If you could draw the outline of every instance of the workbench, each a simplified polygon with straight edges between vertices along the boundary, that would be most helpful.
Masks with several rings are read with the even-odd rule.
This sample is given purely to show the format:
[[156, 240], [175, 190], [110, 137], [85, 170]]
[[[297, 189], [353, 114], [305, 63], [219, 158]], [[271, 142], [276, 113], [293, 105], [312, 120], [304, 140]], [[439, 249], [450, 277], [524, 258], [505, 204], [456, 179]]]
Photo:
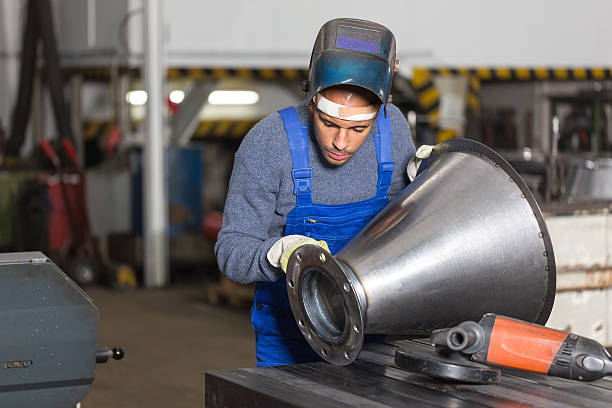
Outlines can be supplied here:
[[393, 361], [397, 347], [410, 340], [403, 340], [387, 344], [366, 344], [357, 360], [352, 364], [342, 367], [323, 362], [274, 367], [252, 368], [206, 372], [205, 377], [205, 402], [207, 408], [228, 407], [381, 407], [513, 407], [589, 407], [612, 407], [612, 379], [605, 378], [591, 383], [573, 381], [512, 369], [503, 369], [501, 383], [493, 385], [472, 385], [436, 380], [423, 375], [413, 374], [398, 368]]

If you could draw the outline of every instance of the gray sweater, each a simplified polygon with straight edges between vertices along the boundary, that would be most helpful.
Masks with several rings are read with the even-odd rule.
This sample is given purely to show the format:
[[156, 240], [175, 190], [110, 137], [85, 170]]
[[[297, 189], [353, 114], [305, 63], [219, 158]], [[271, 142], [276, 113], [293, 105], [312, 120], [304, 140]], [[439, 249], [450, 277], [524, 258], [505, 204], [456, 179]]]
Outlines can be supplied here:
[[[219, 269], [231, 280], [243, 283], [257, 281], [274, 281], [282, 277], [282, 271], [270, 265], [266, 255], [271, 246], [284, 235], [287, 214], [296, 206], [296, 200], [291, 172], [292, 166], [289, 145], [282, 120], [278, 112], [274, 112], [255, 125], [244, 138], [236, 154], [223, 216], [223, 223], [215, 248]], [[364, 143], [348, 162], [340, 166], [332, 166], [321, 156], [318, 144], [312, 130], [312, 120], [305, 101], [295, 107], [302, 123], [309, 123], [310, 133], [309, 154], [310, 166], [313, 170], [312, 197], [313, 202], [327, 204], [342, 204], [366, 199], [375, 196], [378, 176], [376, 150], [373, 135], [378, 131], [375, 123]], [[396, 106], [390, 104], [386, 107], [390, 116], [392, 137], [392, 158], [395, 165], [388, 199], [394, 198], [407, 184], [406, 165], [416, 152], [407, 121]]]

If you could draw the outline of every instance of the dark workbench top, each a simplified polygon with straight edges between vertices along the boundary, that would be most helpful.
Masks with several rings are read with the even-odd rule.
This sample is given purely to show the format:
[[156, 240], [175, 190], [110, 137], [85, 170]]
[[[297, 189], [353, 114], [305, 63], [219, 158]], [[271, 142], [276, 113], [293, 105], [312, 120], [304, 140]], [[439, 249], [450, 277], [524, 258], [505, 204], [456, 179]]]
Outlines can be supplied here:
[[612, 379], [604, 379], [590, 383], [572, 381], [511, 369], [504, 369], [500, 385], [471, 385], [440, 381], [421, 375], [413, 374], [396, 367], [394, 363], [395, 350], [402, 341], [391, 344], [367, 344], [357, 360], [349, 366], [341, 367], [324, 362], [265, 368], [254, 368], [207, 372], [205, 376], [205, 399], [207, 408], [226, 407], [435, 407], [560, 407], [612, 407]]

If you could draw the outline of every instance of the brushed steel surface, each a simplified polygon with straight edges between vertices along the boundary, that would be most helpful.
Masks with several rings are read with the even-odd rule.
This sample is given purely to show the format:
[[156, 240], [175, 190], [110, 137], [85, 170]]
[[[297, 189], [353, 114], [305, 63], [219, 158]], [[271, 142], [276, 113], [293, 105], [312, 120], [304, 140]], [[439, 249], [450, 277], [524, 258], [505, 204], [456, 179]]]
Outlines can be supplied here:
[[[485, 146], [471, 140], [455, 139], [436, 145], [430, 158], [423, 162], [424, 169], [416, 179], [335, 256], [326, 255], [326, 263], [312, 264], [309, 260], [316, 259], [325, 250], [315, 247], [305, 247], [289, 261], [288, 277], [295, 285], [288, 287], [289, 297], [296, 319], [302, 319], [311, 338], [309, 342], [322, 357], [335, 364], [348, 364], [356, 358], [355, 349], [364, 338], [352, 339], [350, 358], [336, 360], [328, 358], [330, 354], [341, 355], [340, 351], [348, 346], [339, 334], [332, 342], [312, 324], [312, 320], [330, 319], [338, 329], [349, 330], [350, 326], [338, 318], [337, 293], [343, 293], [345, 320], [362, 321], [366, 333], [398, 333], [407, 334], [428, 333], [435, 329], [452, 326], [466, 320], [478, 320], [486, 313], [496, 313], [531, 322], [545, 323], [552, 307], [555, 290], [555, 264], [551, 241], [538, 205], [520, 177], [500, 156]], [[340, 289], [345, 282], [352, 287], [347, 291], [334, 291], [328, 286], [317, 286], [315, 282], [336, 282]], [[329, 279], [302, 279], [305, 274], [322, 273]], [[326, 306], [333, 303], [331, 299], [313, 302], [318, 297], [325, 299], [335, 293], [333, 312]], [[327, 356], [319, 351], [322, 343], [328, 343]], [[302, 292], [320, 294], [316, 296], [301, 296]], [[358, 299], [358, 293], [365, 293], [365, 299]], [[364, 316], [351, 316], [360, 312]]]

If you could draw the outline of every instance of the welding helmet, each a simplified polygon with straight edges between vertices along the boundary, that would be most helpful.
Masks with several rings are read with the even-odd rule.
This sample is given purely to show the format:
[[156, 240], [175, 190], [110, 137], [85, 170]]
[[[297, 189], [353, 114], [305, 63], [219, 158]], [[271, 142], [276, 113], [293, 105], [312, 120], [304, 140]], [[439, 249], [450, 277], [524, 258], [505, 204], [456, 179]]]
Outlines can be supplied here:
[[397, 65], [396, 56], [395, 38], [391, 31], [382, 25], [372, 22], [358, 19], [340, 18], [331, 20], [324, 24], [318, 33], [311, 56], [308, 76], [308, 80], [305, 84], [304, 89], [310, 99], [319, 92], [334, 85], [355, 85], [370, 91], [384, 104], [388, 103], [393, 74]]

